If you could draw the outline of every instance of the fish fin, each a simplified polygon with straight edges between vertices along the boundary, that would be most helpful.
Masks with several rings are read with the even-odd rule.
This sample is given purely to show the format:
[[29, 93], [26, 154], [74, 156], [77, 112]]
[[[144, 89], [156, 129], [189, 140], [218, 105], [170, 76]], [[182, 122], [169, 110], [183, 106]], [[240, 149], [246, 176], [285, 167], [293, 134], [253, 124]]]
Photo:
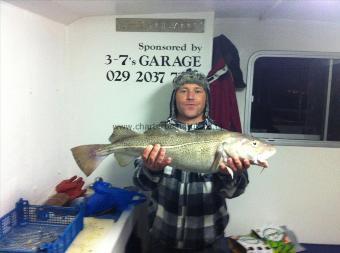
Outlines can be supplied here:
[[234, 177], [234, 173], [232, 169], [230, 167], [226, 166], [227, 170], [233, 180]]
[[134, 158], [134, 157], [129, 156], [124, 154], [118, 153], [114, 153], [114, 155], [118, 163], [121, 167], [125, 167], [126, 166], [130, 163], [131, 163]]
[[[213, 172], [215, 172], [219, 171], [219, 167], [220, 163], [224, 160], [224, 156], [225, 156], [223, 149], [223, 145], [220, 145], [217, 150], [215, 156], [215, 158], [212, 165], [211, 166], [210, 170]], [[230, 167], [226, 166], [226, 168], [232, 179], [234, 178], [234, 173], [232, 169]]]
[[147, 135], [157, 135], [161, 134], [162, 135], [166, 134], [166, 130], [162, 127], [153, 127], [155, 128], [151, 128], [145, 131], [144, 134]]
[[188, 132], [184, 130], [175, 126], [168, 124], [164, 124], [163, 123], [162, 128], [166, 130], [165, 131], [169, 132], [182, 133], [186, 133]]
[[210, 168], [211, 172], [217, 172], [219, 170], [219, 166], [223, 159], [223, 150], [221, 144], [217, 149], [216, 151], [214, 160]]
[[[217, 171], [220, 164], [220, 162], [224, 161], [225, 158], [229, 156], [225, 153], [224, 148], [225, 143], [222, 143], [217, 149], [215, 159], [213, 163], [214, 166], [216, 166], [216, 162], [217, 164], [217, 167], [214, 169]], [[226, 166], [228, 172], [232, 179], [234, 179], [234, 173], [232, 169], [228, 166]], [[219, 159], [218, 164], [217, 161], [217, 159]]]
[[84, 145], [75, 147], [71, 149], [74, 158], [76, 162], [80, 169], [84, 172], [86, 176], [89, 176], [99, 165], [106, 157], [106, 155], [104, 156], [98, 156], [97, 154], [97, 150], [105, 148], [108, 144], [94, 144], [92, 145]]
[[144, 132], [144, 134], [149, 135], [157, 135], [162, 134], [162, 135], [166, 134], [175, 133], [187, 133], [186, 131], [177, 127], [173, 126], [169, 124], [163, 123], [160, 124], [156, 126], [151, 128]]
[[138, 133], [126, 127], [120, 126], [114, 126], [113, 131], [113, 132], [109, 138], [109, 140], [112, 144], [113, 143], [122, 139], [133, 136], [138, 135]]

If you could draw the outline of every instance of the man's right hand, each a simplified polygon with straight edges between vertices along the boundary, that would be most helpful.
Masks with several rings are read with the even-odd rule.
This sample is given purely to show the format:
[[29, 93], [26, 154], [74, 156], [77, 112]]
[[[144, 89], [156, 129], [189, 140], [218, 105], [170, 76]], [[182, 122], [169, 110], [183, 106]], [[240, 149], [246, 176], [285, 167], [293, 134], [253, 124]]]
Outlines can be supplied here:
[[165, 166], [169, 165], [171, 162], [171, 158], [165, 156], [166, 150], [158, 144], [153, 145], [148, 145], [145, 149], [142, 155], [142, 158], [144, 162], [144, 166], [151, 170], [152, 171], [156, 171], [163, 170]]

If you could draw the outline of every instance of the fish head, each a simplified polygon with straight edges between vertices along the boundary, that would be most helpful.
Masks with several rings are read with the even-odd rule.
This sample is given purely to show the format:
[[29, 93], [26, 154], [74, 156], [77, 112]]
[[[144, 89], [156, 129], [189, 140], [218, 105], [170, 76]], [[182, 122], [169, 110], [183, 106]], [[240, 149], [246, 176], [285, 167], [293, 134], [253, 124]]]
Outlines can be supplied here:
[[251, 160], [254, 164], [258, 164], [262, 163], [268, 166], [267, 159], [276, 153], [276, 148], [272, 145], [268, 143], [257, 138], [252, 137], [244, 135], [240, 135], [227, 139], [223, 146], [225, 152], [227, 156], [236, 157]]

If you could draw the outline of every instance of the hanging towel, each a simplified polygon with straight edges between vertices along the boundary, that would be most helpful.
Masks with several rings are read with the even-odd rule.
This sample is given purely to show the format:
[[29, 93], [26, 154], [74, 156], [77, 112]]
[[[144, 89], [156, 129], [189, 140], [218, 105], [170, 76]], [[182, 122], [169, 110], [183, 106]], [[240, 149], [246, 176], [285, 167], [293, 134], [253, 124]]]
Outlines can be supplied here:
[[208, 75], [208, 79], [210, 84], [211, 100], [210, 116], [216, 124], [223, 128], [231, 131], [242, 132], [239, 114], [233, 77], [223, 59], [219, 59], [221, 60], [215, 65]]
[[225, 64], [226, 64], [231, 72], [234, 79], [236, 89], [237, 88], [243, 88], [247, 86], [243, 80], [243, 76], [242, 72], [240, 68], [240, 60], [238, 51], [234, 44], [224, 35], [219, 35], [213, 39], [213, 56], [212, 63], [214, 67], [221, 59], [224, 59]]

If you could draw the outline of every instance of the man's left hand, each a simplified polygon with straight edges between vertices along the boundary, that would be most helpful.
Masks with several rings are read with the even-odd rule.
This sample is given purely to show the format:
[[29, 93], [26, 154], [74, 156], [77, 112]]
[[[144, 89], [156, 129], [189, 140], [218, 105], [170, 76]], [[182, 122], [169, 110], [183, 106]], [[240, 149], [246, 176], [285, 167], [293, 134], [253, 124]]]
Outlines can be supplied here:
[[[247, 159], [237, 158], [238, 157], [234, 158], [229, 157], [228, 159], [220, 164], [220, 170], [221, 172], [225, 172], [229, 174], [227, 167], [231, 168], [234, 172], [247, 170], [250, 166], [250, 165], [254, 164], [254, 162]], [[264, 168], [268, 167], [267, 166], [267, 163], [259, 163], [258, 165], [263, 167]]]

